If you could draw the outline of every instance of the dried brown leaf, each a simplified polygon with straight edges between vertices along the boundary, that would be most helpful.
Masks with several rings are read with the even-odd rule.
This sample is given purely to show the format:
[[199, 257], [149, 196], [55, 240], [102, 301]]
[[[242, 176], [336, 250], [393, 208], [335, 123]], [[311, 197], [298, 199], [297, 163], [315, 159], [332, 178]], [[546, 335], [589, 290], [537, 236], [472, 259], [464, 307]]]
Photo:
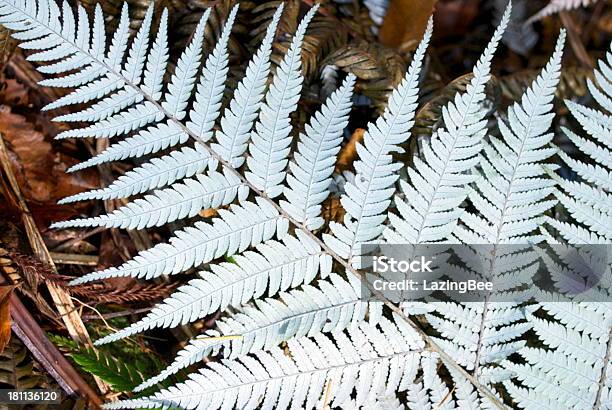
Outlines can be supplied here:
[[0, 106], [0, 132], [9, 144], [13, 169], [26, 198], [44, 203], [54, 203], [60, 198], [95, 187], [97, 183], [97, 177], [95, 171], [80, 173], [73, 175], [65, 173], [65, 169], [75, 161], [70, 158], [66, 158], [55, 153], [51, 144], [45, 140], [45, 136], [36, 130], [33, 124], [29, 123], [24, 116], [12, 113], [9, 106]]
[[356, 144], [363, 142], [364, 135], [366, 130], [361, 128], [357, 128], [353, 133], [351, 137], [347, 143], [343, 146], [339, 153], [335, 169], [335, 173], [340, 173], [351, 168], [352, 168], [354, 160], [357, 158]]
[[433, 12], [437, 0], [391, 0], [387, 13], [379, 34], [380, 41], [384, 44], [391, 47], [400, 47], [405, 50], [410, 51], [415, 49], [423, 35], [429, 18]]
[[5, 285], [0, 287], [0, 353], [2, 353], [10, 340], [11, 334], [11, 324], [10, 305], [10, 301], [11, 295], [15, 287], [14, 285]]

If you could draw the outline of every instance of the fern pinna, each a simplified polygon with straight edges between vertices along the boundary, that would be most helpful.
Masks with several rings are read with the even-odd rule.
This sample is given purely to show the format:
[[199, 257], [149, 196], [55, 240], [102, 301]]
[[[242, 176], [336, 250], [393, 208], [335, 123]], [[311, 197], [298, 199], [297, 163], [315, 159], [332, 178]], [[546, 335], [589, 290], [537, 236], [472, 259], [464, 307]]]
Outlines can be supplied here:
[[[399, 181], [404, 195], [395, 193], [401, 165], [392, 154], [404, 151], [414, 121], [421, 70], [433, 28], [431, 19], [402, 82], [391, 94], [382, 117], [369, 124], [362, 144], [357, 145], [356, 177], [344, 185], [340, 201], [347, 214], [342, 222], [327, 223], [321, 213], [322, 203], [329, 195], [335, 163], [350, 112], [355, 77], [349, 74], [311, 118], [293, 144], [290, 114], [296, 110], [303, 81], [300, 56], [303, 38], [318, 7], [312, 7], [302, 19], [280, 64], [272, 75], [271, 52], [283, 6], [278, 7], [259, 46], [225, 109], [221, 110], [228, 72], [228, 44], [239, 5], [231, 9], [214, 49], [204, 51], [207, 10], [168, 77], [168, 14], [164, 9], [154, 31], [152, 6], [135, 34], [130, 35], [128, 9], [124, 5], [114, 36], [107, 42], [102, 11], [97, 6], [92, 20], [82, 7], [58, 6], [54, 0], [0, 0], [0, 23], [11, 30], [40, 71], [51, 76], [42, 85], [75, 89], [47, 106], [48, 110], [82, 103], [87, 107], [56, 118], [61, 121], [91, 123], [59, 134], [58, 138], [122, 138], [94, 157], [71, 168], [71, 172], [118, 160], [139, 159], [140, 164], [107, 186], [65, 198], [62, 202], [138, 197], [110, 214], [55, 223], [55, 228], [99, 226], [143, 229], [188, 218], [166, 243], [157, 244], [121, 265], [75, 278], [73, 284], [116, 277], [154, 278], [201, 268], [196, 276], [138, 321], [95, 342], [100, 345], [152, 329], [189, 323], [217, 311], [224, 312], [213, 328], [190, 341], [165, 370], [135, 388], [138, 392], [205, 358], [220, 355], [184, 381], [153, 395], [109, 403], [106, 408], [178, 407], [201, 408], [401, 407], [404, 401], [409, 408], [503, 408], [510, 395], [521, 407], [534, 407], [558, 373], [541, 366], [542, 357], [532, 354], [522, 337], [529, 327], [537, 331], [539, 305], [497, 305], [489, 300], [476, 307], [453, 302], [425, 304], [418, 310], [400, 308], [388, 300], [373, 302], [362, 297], [362, 245], [374, 241], [413, 244], [451, 241], [475, 244], [525, 243], [550, 237], [544, 227], [536, 234], [551, 206], [555, 183], [564, 189], [556, 193], [581, 226], [556, 224], [565, 237], [594, 229], [604, 242], [611, 237], [589, 221], [610, 214], [597, 198], [610, 198], [588, 184], [604, 180], [605, 152], [578, 138], [573, 140], [586, 153], [602, 160], [600, 168], [574, 163], [585, 184], [561, 181], [542, 163], [556, 152], [550, 143], [551, 102], [560, 69], [564, 33], [548, 66], [509, 113], [508, 123], [498, 120], [502, 138], [487, 135], [484, 87], [490, 77], [490, 64], [510, 17], [510, 5], [476, 66], [469, 86], [443, 108], [443, 123], [407, 170], [408, 179]], [[608, 147], [610, 123], [608, 114], [587, 115], [584, 107], [572, 110], [588, 132]], [[610, 68], [604, 63], [597, 75], [599, 98], [608, 103]], [[604, 409], [608, 402], [609, 378], [603, 378], [594, 403]], [[566, 331], [587, 332], [587, 328], [573, 329], [569, 318], [542, 306]], [[428, 323], [427, 332], [409, 316], [420, 312]], [[211, 219], [199, 218], [200, 210], [213, 208], [219, 215]], [[480, 214], [462, 210], [467, 200]], [[529, 363], [510, 362], [516, 352]], [[549, 344], [552, 350], [567, 353], [559, 344]], [[583, 307], [608, 314], [600, 305]], [[555, 379], [557, 388], [565, 389], [564, 380]]]

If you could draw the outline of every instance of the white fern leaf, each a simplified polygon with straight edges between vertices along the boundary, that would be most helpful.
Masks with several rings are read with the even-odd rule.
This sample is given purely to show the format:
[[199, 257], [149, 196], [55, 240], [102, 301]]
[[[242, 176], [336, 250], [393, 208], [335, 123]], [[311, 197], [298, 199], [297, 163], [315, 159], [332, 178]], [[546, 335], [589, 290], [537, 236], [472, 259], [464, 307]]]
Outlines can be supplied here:
[[131, 105], [137, 102], [141, 102], [143, 99], [142, 95], [132, 89], [122, 89], [111, 96], [100, 101], [94, 104], [90, 107], [80, 112], [62, 115], [54, 118], [54, 121], [77, 122], [94, 122], [105, 119]]
[[257, 203], [245, 202], [240, 206], [232, 205], [229, 210], [219, 210], [220, 218], [216, 218], [209, 224], [202, 222], [197, 222], [193, 225], [176, 232], [174, 236], [166, 243], [159, 244], [147, 250], [140, 252], [137, 256], [118, 267], [114, 267], [104, 270], [87, 274], [70, 282], [73, 285], [114, 277], [139, 277], [150, 279], [161, 275], [176, 274], [224, 255], [230, 255], [244, 251], [247, 247], [255, 245], [276, 235], [281, 238], [287, 233], [288, 221], [279, 215], [277, 210], [265, 201], [258, 199]]
[[491, 142], [485, 144], [485, 155], [482, 159], [483, 178], [478, 179], [474, 185], [479, 189], [471, 191], [470, 198], [485, 218], [486, 224], [476, 226], [473, 218], [463, 220], [468, 226], [481, 237], [480, 243], [489, 243], [496, 244], [512, 242], [514, 237], [521, 237], [520, 241], [530, 240], [521, 236], [531, 232], [537, 228], [544, 210], [549, 209], [552, 204], [546, 200], [553, 180], [539, 177], [546, 174], [546, 170], [539, 163], [557, 153], [554, 148], [545, 146], [551, 142], [553, 133], [545, 133], [550, 126], [554, 114], [550, 113], [552, 99], [559, 80], [562, 51], [565, 39], [565, 31], [561, 31], [554, 53], [546, 67], [522, 97], [521, 104], [516, 103], [508, 110], [509, 126], [502, 120], [498, 121], [503, 140], [491, 137]]
[[547, 348], [526, 347], [519, 351], [526, 363], [518, 365], [507, 360], [504, 364], [524, 386], [529, 387], [528, 391], [509, 381], [503, 383], [513, 398], [524, 409], [539, 409], [549, 406], [596, 409], [607, 409], [612, 403], [607, 392], [612, 386], [609, 375], [611, 365], [609, 357], [612, 310], [609, 303], [580, 302], [560, 302], [540, 303], [541, 309], [560, 322], [537, 318], [531, 314], [527, 317], [535, 332]]
[[[565, 128], [565, 133], [594, 164], [574, 160], [566, 154], [559, 153], [568, 166], [583, 179], [571, 182], [555, 176], [561, 189], [556, 195], [572, 217], [570, 223], [547, 217], [547, 223], [554, 227], [567, 242], [574, 245], [590, 244], [586, 247], [554, 244], [555, 256], [543, 253], [542, 257], [557, 291], [557, 300], [544, 301], [531, 307], [527, 319], [538, 337], [538, 347], [525, 347], [518, 352], [523, 357], [524, 365], [505, 360], [504, 366], [513, 373], [514, 379], [503, 383], [515, 402], [523, 408], [530, 409], [569, 407], [591, 409], [606, 409], [612, 406], [611, 390], [612, 308], [610, 302], [610, 280], [612, 266], [609, 259], [609, 246], [612, 235], [610, 213], [610, 166], [605, 155], [599, 154], [612, 148], [609, 115], [566, 101], [567, 106], [591, 139], [582, 138]], [[611, 74], [612, 53], [607, 53], [607, 62], [600, 61], [596, 77], [599, 89], [591, 82], [590, 88], [595, 100], [605, 109], [612, 90], [609, 86]]]
[[217, 167], [207, 151], [197, 143], [194, 149], [186, 147], [159, 158], [155, 158], [121, 176], [106, 188], [96, 189], [73, 195], [58, 201], [61, 204], [93, 199], [111, 199], [124, 198], [168, 185], [180, 179], [189, 177], [202, 172], [208, 168], [213, 169]]
[[437, 369], [439, 362], [439, 357], [435, 354], [424, 353], [421, 359], [422, 377], [422, 381], [410, 385], [407, 390], [407, 403], [409, 408], [420, 409], [427, 409], [431, 408], [442, 409], [455, 409], [455, 404], [447, 385], [441, 379], [438, 374]]
[[73, 129], [61, 132], [56, 137], [56, 139], [93, 137], [94, 138], [110, 138], [131, 132], [153, 122], [158, 122], [162, 120], [164, 115], [155, 104], [149, 101], [145, 101], [87, 127], [79, 129]]
[[[78, 62], [76, 66], [70, 65], [65, 61], [53, 64], [53, 71], [57, 73], [73, 70], [91, 63], [95, 66], [101, 66], [105, 51], [104, 21], [100, 8], [96, 6], [91, 47], [88, 55], [79, 46], [85, 41], [82, 32], [75, 40], [73, 35], [68, 35], [68, 39], [63, 39], [59, 33], [67, 33], [73, 20], [72, 13], [66, 6], [64, 10], [67, 18], [67, 30], [63, 31], [59, 19], [59, 9], [55, 3], [43, 1], [27, 4], [17, 1], [15, 2], [4, 2], [0, 11], [1, 16], [0, 22], [6, 22], [6, 27], [18, 32], [14, 36], [19, 39], [26, 40], [22, 45], [25, 49], [45, 49], [62, 44], [57, 49], [72, 53], [70, 58], [73, 63]], [[115, 73], [108, 73], [105, 77], [87, 84], [80, 88], [48, 105], [45, 109], [57, 108], [65, 105], [91, 101], [123, 87], [123, 82]], [[82, 31], [81, 21], [86, 17], [84, 12], [79, 12], [79, 27]], [[118, 44], [114, 49], [118, 50], [122, 48]], [[92, 78], [98, 78], [96, 73]], [[80, 43], [75, 44], [71, 39]]]
[[[450, 278], [463, 278], [481, 280], [482, 269], [475, 269], [471, 262], [474, 258], [481, 263], [488, 278], [495, 278], [496, 292], [489, 293], [482, 302], [460, 305], [453, 302], [436, 304], [436, 313], [426, 315], [429, 323], [443, 336], [436, 339], [437, 343], [459, 363], [471, 371], [481, 382], [493, 384], [507, 379], [510, 372], [496, 365], [524, 346], [525, 341], [519, 339], [530, 327], [523, 322], [524, 314], [518, 303], [498, 301], [500, 292], [529, 289], [530, 281], [538, 270], [538, 253], [525, 244], [540, 242], [540, 237], [533, 233], [541, 222], [544, 214], [556, 202], [545, 199], [552, 193], [553, 180], [541, 177], [547, 173], [540, 163], [555, 154], [556, 150], [545, 146], [551, 142], [553, 134], [546, 134], [554, 114], [549, 114], [556, 86], [559, 80], [561, 59], [565, 36], [562, 30], [552, 57], [545, 68], [522, 97], [521, 104], [515, 103], [508, 111], [509, 127], [502, 119], [498, 121], [503, 140], [490, 136], [490, 142], [484, 142], [484, 154], [481, 160], [482, 176], [472, 184], [478, 189], [472, 189], [469, 198], [482, 217], [466, 211], [460, 218], [465, 225], [458, 226], [454, 233], [458, 239], [467, 244], [491, 244], [466, 247], [460, 256], [463, 263], [460, 267], [448, 269]], [[517, 302], [522, 300], [521, 293], [517, 293]]]
[[113, 36], [107, 55], [103, 61], [112, 69], [116, 71], [120, 71], [123, 64], [123, 60], [125, 57], [125, 53], [127, 49], [129, 36], [129, 22], [128, 7], [127, 3], [123, 3], [118, 25]]
[[484, 88], [490, 77], [490, 65], [494, 54], [508, 24], [512, 7], [509, 4], [492, 38], [474, 68], [473, 77], [464, 93], [457, 93], [454, 99], [443, 108], [443, 116], [445, 127], [436, 131], [429, 142], [423, 144], [424, 159], [414, 158], [414, 166], [407, 170], [412, 184], [400, 180], [405, 200], [396, 195], [394, 202], [401, 216], [389, 214], [390, 226], [384, 233], [385, 239], [390, 243], [403, 243], [416, 244], [443, 240], [451, 234], [461, 213], [460, 205], [467, 196], [466, 185], [474, 180], [470, 171], [478, 162], [477, 156], [481, 149], [481, 140], [486, 132], [486, 111], [482, 104], [485, 98]]
[[590, 206], [595, 211], [597, 211], [607, 215], [612, 215], [612, 194], [606, 192], [590, 185], [576, 181], [572, 181], [560, 178], [556, 178], [558, 184], [567, 194], [572, 196], [584, 206]]
[[149, 47], [149, 37], [153, 13], [153, 3], [148, 8], [143, 19], [140, 27], [131, 45], [122, 75], [131, 83], [140, 84], [142, 75], [145, 65], [147, 54]]
[[202, 52], [205, 26], [212, 9], [208, 8], [201, 17], [193, 35], [191, 42], [182, 54], [178, 61], [173, 75], [168, 87], [164, 102], [162, 102], [162, 107], [173, 117], [179, 120], [185, 118], [188, 101], [192, 94], [196, 79], [196, 75], [201, 63]]
[[[557, 196], [574, 221], [570, 224], [557, 221], [549, 221], [569, 243], [583, 243], [589, 240], [591, 235], [607, 241], [612, 240], [612, 207], [609, 194], [612, 188], [612, 121], [609, 113], [612, 108], [612, 104], [608, 105], [612, 97], [612, 51], [608, 51], [606, 58], [599, 61], [595, 73], [596, 83], [590, 82], [590, 90], [595, 100], [607, 113], [591, 109], [567, 100], [566, 105], [587, 134], [588, 138], [581, 137], [567, 128], [562, 129], [565, 134], [590, 161], [586, 162], [577, 160], [564, 153], [558, 153], [566, 164], [580, 177], [578, 181], [572, 182], [556, 177], [561, 189]], [[588, 228], [588, 233], [574, 223], [578, 223]]]
[[[341, 203], [346, 212], [344, 224], [332, 222], [330, 226], [334, 236], [328, 235], [324, 237], [327, 244], [340, 256], [350, 260], [357, 251], [360, 244], [376, 239], [383, 231], [383, 223], [386, 218], [386, 210], [390, 203], [390, 198], [394, 192], [394, 184], [397, 178], [396, 172], [402, 164], [392, 162], [392, 152], [404, 152], [400, 145], [409, 138], [417, 104], [419, 76], [423, 58], [432, 33], [433, 22], [430, 18], [423, 38], [414, 55], [413, 60], [403, 81], [391, 95], [385, 113], [374, 123], [370, 123], [364, 137], [364, 144], [357, 144], [359, 159], [355, 164], [356, 174], [355, 183], [345, 183], [346, 194], [341, 197]], [[351, 262], [357, 264], [357, 259]]]
[[44, 111], [52, 110], [69, 105], [89, 103], [94, 100], [100, 99], [109, 94], [124, 87], [125, 83], [119, 78], [112, 74], [107, 74], [104, 77], [97, 79], [82, 86], [70, 93], [50, 103], [43, 108]]
[[285, 178], [291, 139], [290, 115], [296, 108], [300, 95], [303, 78], [301, 71], [301, 46], [307, 27], [318, 8], [317, 4], [309, 10], [300, 23], [291, 43], [289, 50], [278, 67], [266, 96], [254, 130], [251, 134], [251, 141], [249, 145], [249, 156], [247, 160], [249, 171], [244, 174], [247, 180], [270, 198], [274, 198], [282, 193], [282, 184]]
[[[569, 100], [566, 100], [565, 102], [571, 113], [577, 120], [590, 137], [594, 139], [605, 146], [612, 144], [612, 132], [610, 129], [612, 126], [612, 118], [609, 114], [585, 107]], [[599, 102], [601, 99], [594, 95], [595, 101]], [[606, 81], [612, 81], [601, 78], [601, 82]], [[612, 98], [612, 89], [610, 90], [610, 95]], [[612, 76], [612, 71], [608, 74]], [[593, 86], [595, 90], [598, 87]]]
[[[133, 104], [143, 100], [143, 96], [132, 88], [124, 88], [113, 95], [100, 101], [83, 111], [64, 115], [54, 118], [55, 121], [74, 121], [89, 122], [98, 121], [106, 118]], [[122, 74], [126, 81], [138, 84], [140, 83], [149, 43], [149, 35], [154, 7], [150, 6], [145, 15], [140, 28], [132, 45]], [[54, 83], [42, 81], [40, 85], [56, 85], [65, 87], [81, 85], [84, 80], [92, 80], [91, 75], [99, 70], [99, 66], [93, 65], [91, 74], [80, 75], [83, 71], [69, 76], [48, 80]], [[127, 39], [127, 10], [124, 6], [121, 23], [117, 33], [122, 29], [122, 42]]]
[[261, 106], [270, 69], [270, 57], [274, 35], [284, 7], [283, 2], [277, 9], [267, 29], [266, 34], [260, 47], [249, 63], [245, 76], [239, 84], [230, 103], [221, 120], [221, 129], [215, 133], [216, 143], [211, 144], [211, 148], [235, 168], [240, 167], [244, 161], [243, 155], [247, 148], [247, 142], [258, 111]]
[[608, 214], [597, 210], [592, 205], [586, 204], [567, 195], [561, 192], [557, 192], [556, 196], [563, 205], [569, 212], [573, 219], [577, 222], [588, 226], [590, 231], [607, 239], [612, 240], [612, 214]]
[[187, 122], [186, 127], [191, 131], [202, 141], [208, 141], [212, 135], [212, 130], [215, 121], [218, 117], [226, 81], [228, 69], [227, 67], [228, 59], [227, 45], [236, 14], [238, 10], [238, 5], [235, 5], [230, 12], [220, 37], [212, 53], [207, 59], [204, 65], [200, 81], [198, 85], [192, 109], [189, 114], [190, 121]]
[[140, 87], [143, 92], [151, 96], [151, 99], [158, 100], [161, 96], [164, 75], [166, 72], [167, 62], [169, 53], [168, 50], [167, 37], [168, 15], [167, 9], [164, 9], [162, 13], [157, 31], [157, 36], [148, 54], [143, 83]]
[[[364, 401], [379, 392], [397, 388], [404, 379], [414, 379], [422, 342], [414, 332], [399, 320], [394, 323], [382, 318], [379, 327], [364, 323], [343, 333], [337, 333], [332, 338], [320, 334], [310, 338], [291, 339], [288, 343], [291, 356], [276, 348], [256, 353], [238, 360], [223, 360], [219, 363], [210, 363], [207, 368], [191, 375], [188, 381], [145, 398], [115, 402], [104, 406], [108, 409], [135, 408], [149, 408], [163, 406], [177, 406], [185, 408], [195, 408], [201, 405], [210, 409], [227, 408], [256, 409], [284, 409], [290, 406], [309, 409], [319, 406], [327, 380], [335, 384], [342, 380], [341, 388], [330, 388], [329, 403], [333, 407], [346, 402], [355, 390], [359, 399]], [[362, 383], [361, 380], [372, 380], [374, 362], [380, 374], [375, 383]], [[233, 374], [231, 381], [225, 377]]]
[[258, 300], [255, 307], [246, 307], [238, 313], [222, 319], [216, 323], [217, 330], [210, 330], [201, 336], [191, 340], [185, 348], [178, 352], [174, 361], [158, 375], [138, 386], [135, 390], [139, 391], [156, 384], [173, 374], [209, 356], [218, 354], [220, 350], [226, 358], [235, 359], [259, 350], [272, 349], [282, 342], [295, 338], [314, 335], [321, 332], [338, 332], [362, 322], [368, 314], [369, 323], [376, 324], [380, 316], [382, 305], [378, 302], [368, 302], [360, 300], [360, 282], [348, 283], [335, 274], [331, 274], [330, 281], [318, 281], [317, 287], [305, 285], [301, 289], [282, 294], [279, 299]]
[[[97, 64], [91, 64], [79, 71], [61, 77], [39, 80], [39, 85], [47, 87], [63, 87], [76, 88], [97, 79], [106, 73], [104, 67]], [[75, 54], [66, 60], [60, 60], [60, 62], [38, 67], [38, 71], [45, 74], [54, 74], [63, 73], [65, 66], [76, 67], [80, 67], [89, 63], [90, 59], [83, 55]]]
[[549, 217], [545, 217], [545, 221], [557, 229], [562, 235], [565, 240], [570, 244], [582, 244], [586, 243], [595, 244], [605, 244], [610, 242], [605, 238], [597, 235], [589, 230], [571, 223], [563, 222]]
[[313, 230], [322, 226], [324, 221], [321, 215], [321, 204], [327, 197], [329, 193], [328, 189], [336, 160], [336, 155], [340, 149], [343, 131], [348, 123], [348, 116], [351, 106], [352, 91], [356, 78], [353, 74], [349, 74], [340, 88], [332, 94], [321, 109], [314, 116], [311, 120], [311, 124], [306, 125], [306, 133], [300, 135], [297, 151], [293, 160], [289, 164], [290, 173], [287, 177], [287, 186], [283, 192], [288, 201], [279, 202], [289, 215], [298, 221], [304, 223], [307, 228]]
[[185, 143], [188, 139], [188, 134], [180, 127], [173, 122], [170, 121], [149, 127], [135, 135], [124, 139], [111, 145], [105, 150], [97, 155], [85, 161], [70, 167], [66, 172], [72, 172], [109, 162], [148, 155], [155, 153], [178, 144]]
[[109, 228], [114, 227], [128, 229], [141, 229], [158, 226], [181, 219], [195, 216], [203, 209], [216, 208], [230, 204], [237, 196], [241, 202], [247, 197], [249, 189], [235, 174], [228, 172], [220, 173], [213, 171], [206, 174], [197, 174], [193, 179], [185, 179], [180, 183], [174, 184], [169, 188], [158, 190], [113, 211], [112, 213], [95, 217], [58, 222], [51, 225], [51, 228], [81, 227], [102, 226]]
[[538, 12], [527, 20], [526, 24], [530, 24], [541, 19], [550, 15], [558, 13], [562, 11], [575, 9], [582, 7], [586, 7], [596, 2], [598, 0], [550, 0], [548, 5], [543, 8]]
[[602, 188], [608, 191], [612, 191], [612, 171], [598, 165], [589, 164], [575, 160], [564, 153], [559, 154], [568, 165], [581, 177], [586, 181]]
[[[596, 142], [581, 137], [564, 127], [563, 131], [567, 137], [571, 140], [578, 149], [587, 155], [596, 163], [605, 168], [612, 168], [612, 151], [606, 147], [600, 145]], [[583, 126], [590, 136], [598, 138], [606, 145], [612, 146], [612, 129], [601, 127], [597, 130], [589, 130], [589, 125], [582, 123]]]
[[210, 265], [207, 271], [200, 272], [200, 278], [191, 280], [158, 305], [142, 319], [119, 331], [102, 339], [98, 343], [105, 343], [123, 338], [157, 327], [173, 327], [194, 321], [218, 310], [224, 310], [229, 306], [237, 308], [253, 299], [257, 299], [266, 294], [271, 297], [279, 293], [311, 282], [318, 273], [323, 279], [331, 273], [331, 259], [314, 241], [304, 234], [298, 232], [297, 237], [285, 236], [282, 243], [274, 240], [267, 241], [257, 246], [257, 252], [249, 251], [233, 257], [234, 263], [223, 263]]

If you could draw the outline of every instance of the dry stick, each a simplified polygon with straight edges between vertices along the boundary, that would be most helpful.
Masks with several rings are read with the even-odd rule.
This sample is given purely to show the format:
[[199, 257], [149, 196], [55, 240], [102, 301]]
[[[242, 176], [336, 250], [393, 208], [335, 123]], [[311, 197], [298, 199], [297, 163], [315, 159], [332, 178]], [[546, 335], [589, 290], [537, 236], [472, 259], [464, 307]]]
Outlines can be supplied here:
[[[66, 393], [71, 396], [80, 396], [89, 402], [91, 406], [97, 408], [101, 405], [102, 401], [98, 396], [84, 380], [79, 373], [48, 338], [40, 327], [19, 299], [15, 293], [12, 293], [10, 302], [12, 322], [11, 326], [14, 333], [23, 343], [49, 375], [53, 378]], [[4, 278], [0, 277], [0, 281], [5, 282]]]
[[[0, 135], [0, 163], [4, 174], [8, 182], [7, 190], [6, 194], [14, 203], [20, 212], [22, 219], [31, 248], [37, 258], [48, 265], [54, 274], [58, 274], [56, 267], [24, 199], [19, 188], [17, 181], [13, 172], [7, 150], [3, 140], [2, 135]], [[66, 327], [68, 332], [72, 339], [80, 343], [92, 346], [91, 340], [87, 331], [79, 315], [76, 311], [74, 305], [68, 292], [60, 287], [52, 281], [45, 281], [47, 288]], [[102, 393], [109, 392], [109, 385], [99, 378], [94, 376], [95, 381]]]
[[[608, 376], [608, 364], [602, 368], [600, 376], [598, 383], [598, 387], [594, 409], [599, 409], [602, 401], [602, 396], [604, 389], [605, 383]], [[606, 349], [606, 353], [604, 358], [603, 363], [609, 363], [612, 355], [612, 327], [608, 333], [608, 340]]]
[[56, 264], [72, 265], [97, 266], [99, 261], [99, 257], [95, 255], [72, 254], [66, 253], [50, 252], [50, 256]]
[[54, 248], [52, 250], [58, 252], [67, 249], [71, 247], [77, 243], [99, 233], [104, 232], [107, 228], [103, 226], [99, 227], [87, 231], [83, 231], [82, 233], [74, 235], [74, 237], [63, 242], [62, 242]]
[[132, 309], [117, 312], [107, 313], [99, 315], [90, 315], [86, 314], [82, 316], [82, 319], [86, 321], [92, 320], [105, 319], [107, 320], [110, 319], [121, 317], [143, 313], [149, 312], [153, 309], [149, 307], [148, 308]]
[[[161, 106], [159, 102], [141, 90], [139, 86], [123, 76], [105, 62], [95, 57], [91, 57], [94, 62], [100, 64], [109, 73], [123, 80], [126, 85], [142, 95], [144, 99], [155, 105], [161, 113], [190, 136], [205, 149], [224, 167], [238, 178], [258, 196], [263, 198], [285, 218], [311, 238], [334, 259], [347, 270], [365, 283], [363, 275], [354, 268], [349, 261], [343, 259], [304, 225], [290, 216], [275, 202], [249, 182], [241, 173], [234, 168], [198, 136], [186, 127], [183, 123]], [[404, 313], [401, 309], [386, 298], [381, 292], [377, 291], [368, 283], [371, 292], [395, 313], [409, 324], [422, 338], [428, 346], [430, 350], [435, 351], [446, 364], [454, 369], [473, 385], [485, 397], [495, 406], [500, 409], [506, 408], [500, 400], [493, 394], [489, 388], [483, 385], [462, 367], [438, 345], [434, 341], [418, 324]], [[38, 23], [80, 52], [89, 55], [87, 51], [83, 49], [48, 25], [38, 22]], [[20, 10], [24, 14], [36, 22], [36, 16], [32, 16]]]

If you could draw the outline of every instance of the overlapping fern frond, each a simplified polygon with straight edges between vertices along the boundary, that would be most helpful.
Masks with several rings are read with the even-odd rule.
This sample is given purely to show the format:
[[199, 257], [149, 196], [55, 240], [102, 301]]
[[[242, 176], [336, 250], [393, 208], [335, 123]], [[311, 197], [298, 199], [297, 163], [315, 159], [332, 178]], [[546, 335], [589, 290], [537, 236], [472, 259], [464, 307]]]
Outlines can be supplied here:
[[410, 137], [409, 131], [414, 122], [418, 88], [418, 81], [423, 57], [432, 32], [432, 20], [430, 20], [423, 40], [417, 49], [412, 63], [404, 80], [390, 96], [388, 106], [383, 115], [374, 123], [370, 124], [364, 136], [364, 144], [356, 143], [359, 160], [355, 162], [356, 177], [354, 183], [348, 181], [344, 187], [346, 193], [342, 195], [341, 202], [346, 212], [343, 224], [332, 222], [330, 226], [333, 235], [325, 235], [325, 241], [332, 250], [342, 257], [349, 260], [353, 266], [359, 267], [360, 263], [359, 257], [361, 245], [378, 238], [383, 231], [386, 218], [386, 212], [391, 202], [391, 197], [395, 190], [396, 173], [402, 164], [393, 161], [392, 154], [396, 152], [404, 152], [400, 145]]
[[445, 127], [441, 127], [435, 132], [430, 141], [423, 144], [423, 158], [414, 157], [414, 166], [407, 170], [410, 182], [399, 180], [403, 193], [403, 200], [398, 194], [394, 199], [399, 215], [390, 214], [390, 226], [385, 232], [385, 239], [390, 243], [418, 244], [439, 242], [448, 238], [453, 231], [462, 212], [460, 206], [468, 194], [467, 185], [475, 179], [473, 171], [479, 160], [478, 155], [481, 150], [481, 142], [486, 132], [486, 110], [482, 105], [485, 98], [484, 88], [490, 77], [490, 64], [496, 49], [509, 21], [511, 7], [508, 7], [490, 42], [474, 68], [473, 77], [464, 93], [455, 93], [454, 99], [443, 107], [442, 112]]
[[[498, 122], [502, 138], [491, 137], [485, 142], [480, 164], [481, 177], [474, 182], [469, 197], [480, 215], [469, 212], [462, 213], [461, 223], [454, 232], [457, 239], [468, 246], [458, 255], [462, 263], [449, 270], [449, 276], [485, 280], [496, 283], [494, 291], [484, 295], [484, 302], [460, 304], [452, 302], [436, 304], [436, 312], [426, 315], [429, 322], [442, 336], [437, 340], [451, 355], [484, 383], [498, 383], [509, 377], [508, 371], [497, 365], [526, 344], [520, 337], [530, 327], [524, 321], [523, 309], [518, 305], [529, 297], [530, 281], [538, 268], [538, 254], [528, 245], [542, 241], [535, 232], [541, 222], [544, 213], [554, 205], [556, 201], [547, 199], [553, 192], [554, 181], [548, 177], [542, 162], [555, 154], [555, 149], [549, 145], [554, 134], [548, 132], [553, 117], [551, 104], [560, 73], [561, 59], [565, 36], [562, 31], [553, 55], [545, 68], [524, 94], [522, 100], [508, 109], [508, 125], [501, 118]], [[479, 261], [483, 267], [476, 267], [474, 261]]]
[[[423, 347], [423, 343], [415, 332], [401, 319], [392, 322], [383, 318], [378, 326], [364, 322], [346, 331], [327, 336], [319, 334], [311, 338], [307, 337], [292, 339], [288, 342], [289, 356], [278, 347], [236, 360], [223, 360], [219, 363], [212, 363], [209, 367], [191, 375], [187, 381], [149, 397], [118, 402], [107, 405], [107, 409], [132, 408], [153, 408], [163, 406], [177, 406], [183, 408], [195, 408], [200, 403], [206, 403], [206, 408], [241, 408], [246, 409], [295, 407], [309, 409], [325, 405], [342, 406], [352, 399], [351, 395], [356, 392], [356, 402], [351, 403], [357, 407], [374, 397], [409, 388], [413, 382], [417, 371], [418, 353]], [[332, 382], [331, 388], [326, 386]]]
[[595, 81], [589, 79], [587, 83], [592, 95], [603, 111], [592, 109], [566, 99], [566, 104], [574, 117], [583, 128], [586, 137], [582, 137], [566, 127], [562, 131], [589, 160], [588, 162], [575, 159], [564, 153], [559, 154], [570, 169], [578, 175], [578, 181], [556, 178], [561, 189], [557, 193], [558, 199], [569, 212], [574, 221], [566, 222], [550, 218], [546, 221], [559, 231], [566, 241], [573, 244], [594, 243], [609, 243], [612, 239], [612, 122], [610, 114], [612, 110], [612, 50], [609, 50], [605, 58], [598, 62], [598, 68], [594, 72]]
[[574, 159], [564, 153], [558, 153], [577, 177], [576, 181], [554, 176], [558, 184], [557, 199], [569, 213], [570, 221], [547, 218], [548, 224], [557, 230], [566, 243], [561, 244], [546, 232], [555, 252], [551, 255], [544, 255], [543, 259], [559, 293], [558, 300], [545, 301], [530, 307], [527, 319], [530, 326], [537, 335], [540, 342], [537, 346], [526, 346], [518, 352], [523, 359], [523, 363], [504, 362], [504, 366], [512, 372], [515, 379], [504, 383], [515, 402], [525, 409], [553, 408], [563, 406], [575, 408], [604, 409], [612, 407], [612, 362], [610, 353], [612, 348], [612, 308], [610, 290], [612, 275], [609, 246], [612, 235], [610, 221], [612, 204], [609, 161], [612, 148], [612, 67], [612, 53], [608, 52], [595, 71], [595, 82], [589, 80], [588, 85], [592, 95], [603, 111], [582, 106], [567, 99], [566, 104], [587, 136], [583, 137], [566, 128], [562, 130], [588, 159], [590, 163]]

